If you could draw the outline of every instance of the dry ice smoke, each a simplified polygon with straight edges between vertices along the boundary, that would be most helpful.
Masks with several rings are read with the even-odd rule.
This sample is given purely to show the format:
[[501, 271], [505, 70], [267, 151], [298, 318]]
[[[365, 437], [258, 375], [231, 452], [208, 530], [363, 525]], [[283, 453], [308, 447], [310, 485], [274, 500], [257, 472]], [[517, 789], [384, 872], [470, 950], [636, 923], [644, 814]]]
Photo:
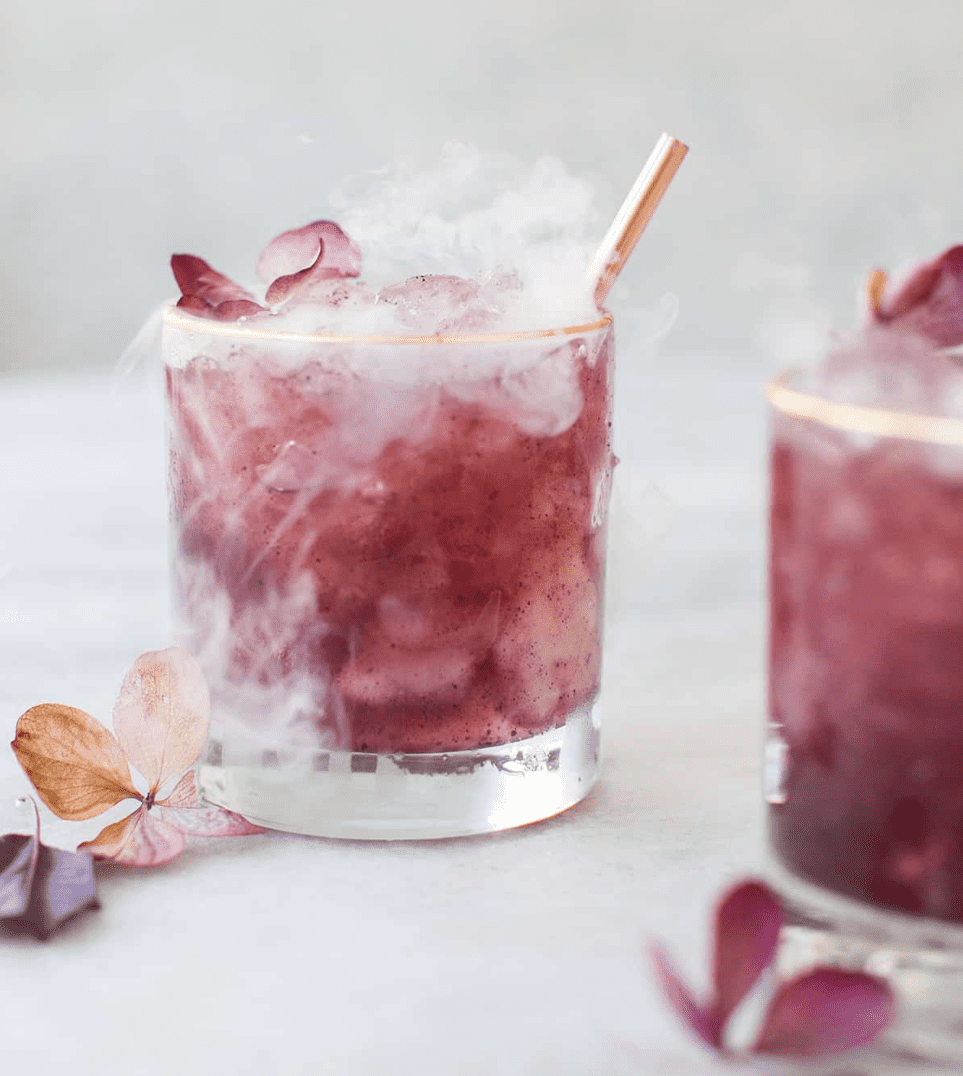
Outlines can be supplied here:
[[509, 314], [512, 328], [534, 328], [590, 321], [597, 317], [587, 273], [603, 230], [594, 202], [595, 191], [587, 180], [570, 175], [560, 160], [544, 156], [530, 166], [505, 155], [484, 152], [458, 141], [444, 145], [437, 166], [424, 171], [406, 160], [347, 181], [330, 197], [336, 219], [360, 246], [364, 257], [363, 277], [376, 288], [415, 274], [435, 273], [471, 277], [498, 272], [516, 272], [522, 284], [521, 304]]

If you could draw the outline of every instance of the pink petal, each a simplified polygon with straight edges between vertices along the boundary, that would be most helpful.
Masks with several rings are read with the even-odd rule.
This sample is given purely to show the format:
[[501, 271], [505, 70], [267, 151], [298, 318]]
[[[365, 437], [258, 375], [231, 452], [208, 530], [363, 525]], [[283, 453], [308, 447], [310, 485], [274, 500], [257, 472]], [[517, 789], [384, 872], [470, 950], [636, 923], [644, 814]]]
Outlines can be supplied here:
[[141, 654], [126, 676], [113, 712], [113, 722], [117, 738], [129, 761], [144, 775], [153, 791], [193, 766], [206, 741], [211, 699], [199, 664], [187, 651], [178, 648]]
[[828, 968], [819, 968], [783, 984], [773, 999], [753, 1052], [796, 1057], [816, 1057], [845, 1051], [872, 1041], [891, 1024], [895, 1016], [895, 1000], [891, 989], [885, 981], [865, 973]]
[[80, 845], [78, 849], [88, 852], [98, 859], [103, 859], [130, 866], [144, 867], [161, 865], [175, 858], [185, 847], [184, 835], [177, 829], [167, 824], [143, 805], [128, 818], [108, 826], [94, 839]]
[[231, 300], [218, 304], [213, 310], [213, 316], [220, 321], [236, 320], [242, 317], [247, 317], [258, 313], [265, 312], [265, 308], [255, 302], [247, 300]]
[[358, 276], [361, 269], [361, 251], [335, 222], [321, 220], [281, 234], [269, 243], [258, 260], [257, 273], [263, 281], [270, 284], [266, 297], [269, 303], [278, 303], [299, 292], [313, 282], [327, 279]]
[[872, 314], [873, 320], [920, 334], [939, 347], [953, 347], [963, 344], [963, 244], [951, 248], [933, 261], [919, 266], [894, 288], [886, 289], [878, 306]]
[[676, 1013], [692, 1032], [712, 1049], [721, 1049], [721, 1026], [713, 1011], [699, 1004], [672, 964], [666, 953], [657, 946], [652, 946], [650, 953], [657, 979], [665, 997]]
[[190, 312], [205, 316], [211, 312], [213, 308], [197, 296], [189, 295], [182, 295], [176, 305], [179, 308], [184, 309]]
[[290, 298], [296, 294], [307, 290], [310, 286], [318, 282], [341, 278], [342, 274], [337, 269], [320, 265], [323, 255], [319, 255], [317, 262], [311, 266], [296, 273], [278, 278], [269, 286], [265, 295], [266, 301], [273, 305], [279, 304]]
[[247, 291], [213, 268], [202, 259], [191, 255], [176, 254], [171, 257], [171, 268], [183, 295], [177, 305], [199, 315], [226, 320], [265, 310]]
[[204, 803], [197, 790], [195, 773], [191, 770], [180, 780], [170, 796], [154, 805], [154, 811], [159, 813], [163, 820], [186, 834], [209, 837], [245, 835], [266, 832], [263, 828], [247, 821], [241, 815]]
[[280, 234], [267, 245], [258, 258], [256, 269], [258, 276], [266, 285], [280, 277], [290, 275], [313, 265], [323, 250], [323, 236], [318, 226], [325, 222], [315, 222], [300, 228], [293, 229]]
[[749, 881], [736, 886], [720, 902], [716, 915], [713, 967], [716, 1013], [720, 1027], [724, 1028], [731, 1015], [775, 957], [781, 923], [781, 910], [777, 899], [768, 887], [759, 882]]

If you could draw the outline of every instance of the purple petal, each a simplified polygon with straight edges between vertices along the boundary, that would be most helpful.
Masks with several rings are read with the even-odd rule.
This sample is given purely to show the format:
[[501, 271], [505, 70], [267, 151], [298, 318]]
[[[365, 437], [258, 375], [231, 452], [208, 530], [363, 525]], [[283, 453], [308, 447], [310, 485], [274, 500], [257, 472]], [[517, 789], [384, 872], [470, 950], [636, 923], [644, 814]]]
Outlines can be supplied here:
[[920, 265], [894, 287], [886, 287], [872, 314], [875, 321], [922, 335], [935, 345], [941, 347], [953, 347], [963, 344], [963, 244], [949, 249], [934, 261]]
[[6, 835], [0, 838], [0, 921], [9, 932], [26, 932], [45, 940], [65, 922], [84, 909], [98, 907], [92, 858], [88, 855], [47, 847], [39, 842], [39, 817], [36, 832], [30, 835]]
[[770, 889], [762, 883], [750, 881], [736, 886], [721, 901], [716, 914], [715, 943], [713, 966], [716, 1014], [720, 1027], [724, 1028], [732, 1014], [775, 957], [781, 923], [781, 910], [777, 899]]
[[665, 952], [656, 946], [650, 948], [650, 954], [658, 982], [665, 997], [680, 1018], [696, 1036], [712, 1049], [721, 1049], [721, 1026], [712, 1011], [700, 1005], [679, 975]]
[[219, 320], [230, 320], [265, 310], [247, 291], [213, 268], [202, 259], [191, 255], [176, 254], [171, 257], [171, 267], [176, 281], [183, 294], [177, 305], [201, 316], [215, 318]]
[[66, 921], [83, 910], [99, 908], [92, 856], [41, 845], [29, 917], [35, 932], [41, 938], [47, 937]]
[[9, 834], [0, 837], [0, 919], [23, 914], [29, 904], [38, 854], [38, 844], [34, 835]]
[[885, 981], [862, 972], [852, 972], [829, 968], [818, 968], [782, 985], [771, 1003], [753, 1052], [796, 1057], [816, 1057], [845, 1051], [872, 1041], [891, 1024], [895, 1016], [895, 1000], [891, 989]]
[[321, 220], [281, 234], [269, 243], [258, 259], [257, 270], [259, 277], [269, 285], [266, 298], [269, 303], [279, 303], [302, 291], [316, 281], [358, 276], [361, 269], [361, 251], [335, 222]]
[[195, 296], [189, 295], [182, 295], [176, 305], [177, 307], [202, 316], [206, 316], [211, 312], [212, 307], [201, 299]]

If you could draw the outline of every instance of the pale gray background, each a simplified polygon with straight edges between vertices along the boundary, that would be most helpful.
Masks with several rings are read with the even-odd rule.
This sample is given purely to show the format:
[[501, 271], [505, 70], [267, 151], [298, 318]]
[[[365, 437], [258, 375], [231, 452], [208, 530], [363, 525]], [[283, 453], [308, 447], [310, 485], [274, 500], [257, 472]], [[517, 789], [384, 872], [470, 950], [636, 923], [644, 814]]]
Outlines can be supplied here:
[[[0, 41], [0, 129], [5, 133], [0, 185], [0, 371], [111, 365], [152, 306], [173, 291], [166, 261], [173, 250], [200, 252], [227, 271], [242, 272], [269, 235], [328, 212], [327, 195], [343, 176], [381, 165], [399, 151], [430, 159], [448, 137], [532, 159], [547, 152], [599, 180], [599, 207], [611, 215], [662, 128], [690, 142], [694, 150], [636, 259], [614, 308], [655, 304], [666, 290], [680, 296], [681, 314], [670, 344], [675, 352], [726, 348], [741, 363], [771, 352], [791, 358], [828, 324], [852, 321], [856, 283], [870, 267], [930, 253], [963, 235], [963, 139], [959, 138], [961, 6], [956, 0], [726, 0], [496, 0], [492, 2], [247, 0], [5, 0]], [[776, 332], [772, 326], [801, 325], [800, 332]]]

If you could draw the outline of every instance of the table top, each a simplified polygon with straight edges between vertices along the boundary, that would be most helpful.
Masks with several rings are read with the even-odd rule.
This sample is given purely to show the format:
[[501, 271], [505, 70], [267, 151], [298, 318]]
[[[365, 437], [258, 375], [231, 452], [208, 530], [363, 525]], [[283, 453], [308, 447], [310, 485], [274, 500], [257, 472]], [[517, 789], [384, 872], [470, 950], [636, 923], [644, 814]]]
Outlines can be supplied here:
[[[0, 944], [0, 975], [6, 984], [0, 1023], [9, 1071], [160, 1075], [180, 1072], [472, 1074], [517, 1076], [730, 1071], [690, 1042], [656, 993], [645, 952], [649, 939], [662, 939], [694, 980], [705, 985], [706, 923], [715, 897], [728, 882], [762, 869], [759, 763], [764, 691], [764, 418], [758, 371], [662, 359], [620, 373], [617, 412], [619, 464], [613, 502], [603, 703], [604, 777], [586, 801], [553, 820], [495, 835], [433, 842], [359, 843], [272, 834], [193, 843], [179, 859], [158, 870], [112, 869], [100, 879], [102, 905], [44, 945], [24, 938]], [[0, 443], [4, 450], [0, 528], [0, 731], [10, 739], [19, 714], [40, 700], [68, 702], [108, 721], [116, 690], [135, 655], [168, 643], [164, 414], [156, 377], [136, 375], [121, 383], [93, 374], [66, 378], [25, 377], [0, 381]], [[5, 831], [30, 828], [14, 798], [31, 790], [11, 752], [0, 752], [0, 823]], [[44, 840], [71, 848], [105, 822], [64, 823], [43, 810]]]

